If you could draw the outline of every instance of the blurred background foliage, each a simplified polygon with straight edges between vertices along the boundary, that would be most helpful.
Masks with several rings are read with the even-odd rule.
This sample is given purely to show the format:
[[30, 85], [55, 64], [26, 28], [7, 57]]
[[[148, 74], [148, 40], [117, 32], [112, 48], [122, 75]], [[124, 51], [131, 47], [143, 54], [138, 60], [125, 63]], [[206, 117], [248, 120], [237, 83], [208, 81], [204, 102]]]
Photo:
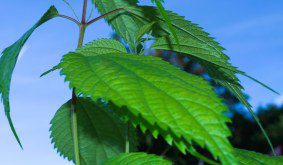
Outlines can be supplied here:
[[[237, 148], [251, 150], [267, 154], [271, 154], [270, 148], [258, 126], [249, 113], [236, 97], [225, 88], [214, 83], [209, 76], [204, 68], [199, 64], [180, 54], [169, 51], [151, 51], [150, 54], [154, 56], [159, 57], [172, 64], [189, 73], [197, 75], [202, 77], [206, 80], [213, 86], [215, 91], [223, 100], [230, 110], [230, 112], [226, 114], [231, 118], [232, 122], [228, 124], [232, 134], [230, 140], [233, 146]], [[205, 164], [201, 161], [192, 156], [183, 154], [177, 149], [167, 144], [167, 143], [160, 135], [156, 140], [149, 131], [144, 134], [138, 127], [139, 146], [138, 147], [139, 151], [141, 151], [161, 155], [173, 161], [176, 165], [199, 164]], [[277, 155], [282, 155], [283, 149], [283, 130], [283, 119], [283, 105], [280, 106], [271, 104], [254, 109], [273, 144]], [[210, 154], [201, 148], [197, 148], [199, 152], [206, 156], [211, 158]], [[111, 38], [121, 41], [121, 39], [114, 33]]]

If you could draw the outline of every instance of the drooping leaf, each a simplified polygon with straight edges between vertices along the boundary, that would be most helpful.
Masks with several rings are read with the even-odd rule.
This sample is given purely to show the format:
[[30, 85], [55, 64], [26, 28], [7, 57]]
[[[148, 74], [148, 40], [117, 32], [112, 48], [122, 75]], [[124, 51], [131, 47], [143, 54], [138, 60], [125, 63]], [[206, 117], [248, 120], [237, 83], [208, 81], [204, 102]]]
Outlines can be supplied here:
[[[134, 43], [135, 37], [135, 33], [144, 25], [143, 22], [133, 17], [125, 10], [121, 10], [123, 11], [116, 12], [109, 15], [105, 18], [107, 21], [120, 37], [124, 39], [126, 43], [130, 46], [131, 49], [134, 49], [135, 45]], [[125, 8], [123, 9], [130, 8], [137, 8], [137, 0], [98, 0], [100, 1], [95, 1], [95, 4], [98, 10], [101, 14], [104, 14], [119, 8]]]
[[[225, 49], [219, 45], [220, 44], [213, 39], [215, 38], [210, 37], [209, 34], [196, 24], [184, 19], [184, 17], [180, 16], [177, 14], [170, 11], [166, 11], [167, 16], [168, 16], [175, 31], [177, 36], [181, 36], [184, 38], [192, 38], [197, 40], [205, 46], [215, 50], [217, 52], [218, 57], [224, 60], [228, 63], [229, 57], [222, 52]], [[166, 21], [163, 17], [161, 13], [156, 8], [148, 6], [142, 6], [140, 7], [131, 9], [131, 14], [138, 19], [143, 20], [145, 24], [151, 22], [155, 21], [156, 22], [152, 35], [156, 37], [162, 37], [167, 35], [171, 35], [174, 36], [170, 29], [167, 25]], [[260, 84], [274, 92], [279, 93], [277, 92], [266, 85], [262, 83], [260, 83]], [[258, 83], [260, 82], [255, 79], [248, 76], [247, 76]], [[237, 72], [237, 73], [245, 75], [244, 72], [238, 71]], [[236, 79], [238, 78], [234, 75], [230, 75]]]
[[214, 67], [220, 67], [237, 72], [236, 68], [232, 66], [229, 62], [227, 62], [226, 58], [222, 58], [222, 56], [218, 51], [211, 47], [204, 44], [198, 40], [194, 38], [184, 37], [180, 35], [181, 36], [178, 36], [180, 42], [178, 47], [178, 44], [173, 37], [170, 36], [158, 38], [155, 43], [154, 42], [151, 46], [152, 49], [166, 50], [170, 50], [181, 53], [185, 55], [193, 56], [195, 58], [199, 60], [197, 61], [203, 60], [205, 61], [217, 65]]
[[[96, 42], [92, 42], [84, 46], [87, 48], [90, 47], [96, 49], [77, 49], [77, 52], [81, 53], [85, 55], [91, 56], [93, 54], [97, 54], [114, 53], [127, 53], [127, 51], [122, 43], [119, 42], [115, 40], [111, 39], [98, 39], [100, 40], [96, 40]], [[47, 71], [43, 73], [42, 73], [40, 77], [42, 77], [58, 69], [59, 69], [58, 65], [55, 66]]]
[[108, 160], [102, 165], [172, 165], [172, 163], [170, 161], [166, 160], [163, 158], [162, 157], [151, 154], [149, 154], [141, 152], [134, 152], [132, 153], [128, 153], [122, 154], [114, 158]]
[[[191, 22], [186, 20], [182, 17], [174, 13], [167, 11], [167, 15], [173, 20], [172, 24], [176, 30], [177, 34], [180, 39], [179, 47], [173, 37], [164, 37], [157, 39], [156, 43], [153, 44], [152, 48], [156, 49], [171, 50], [187, 55], [194, 60], [202, 65], [208, 72], [215, 82], [225, 87], [235, 95], [247, 108], [252, 115], [259, 126], [271, 148], [274, 151], [272, 144], [261, 124], [252, 110], [251, 106], [247, 101], [242, 91], [243, 87], [240, 85], [239, 80], [236, 76], [237, 73], [242, 74], [250, 78], [244, 72], [240, 71], [229, 63], [229, 57], [222, 52], [224, 49], [218, 43], [199, 27]], [[146, 15], [146, 17], [149, 17], [148, 21], [156, 21], [158, 26], [152, 34], [158, 37], [170, 34], [170, 30], [164, 25], [165, 23], [161, 16], [159, 16], [157, 10], [151, 7], [143, 7], [143, 10], [133, 10], [136, 16], [140, 17], [144, 17], [145, 11], [149, 11], [152, 16]], [[275, 91], [264, 84], [260, 82], [261, 86], [262, 85], [275, 92]], [[259, 82], [256, 80], [252, 78], [254, 81]], [[151, 14], [155, 12], [157, 14]]]
[[22, 147], [22, 146], [19, 139], [12, 122], [10, 115], [10, 114], [9, 93], [12, 74], [14, 69], [20, 52], [23, 46], [34, 30], [41, 25], [47, 21], [57, 16], [58, 16], [58, 12], [56, 8], [52, 5], [49, 9], [34, 26], [30, 29], [17, 41], [15, 43], [4, 50], [0, 59], [0, 92], [4, 106], [6, 116], [7, 116], [11, 129], [20, 146]]
[[240, 165], [283, 165], [283, 156], [270, 156], [259, 153], [257, 153], [252, 151], [242, 150], [240, 149], [236, 149], [236, 154], [235, 152], [236, 158], [237, 158]]
[[[78, 131], [79, 145], [81, 164], [86, 165], [100, 165], [104, 161], [125, 152], [125, 144], [127, 124], [123, 122], [109, 110], [108, 106], [104, 103], [100, 101], [94, 102], [89, 99], [78, 98], [76, 108], [78, 127]], [[52, 141], [55, 147], [62, 156], [68, 158], [68, 160], [74, 160], [73, 138], [72, 134], [71, 117], [71, 101], [67, 101], [57, 112], [51, 122], [51, 129], [50, 127]], [[135, 144], [136, 136], [135, 132], [132, 127], [130, 130], [130, 143], [131, 151], [135, 151], [136, 147], [136, 142]]]
[[[215, 157], [220, 159], [224, 164], [229, 164], [236, 161], [233, 155], [233, 149], [226, 137], [230, 135], [230, 132], [226, 125], [229, 118], [222, 114], [227, 108], [216, 95], [209, 84], [201, 78], [197, 76], [189, 74], [167, 63], [156, 57], [132, 55], [121, 53], [100, 54], [91, 56], [78, 53], [69, 53], [63, 57], [62, 61], [59, 65], [62, 74], [66, 75], [66, 80], [70, 82], [70, 87], [76, 87], [77, 91], [85, 96], [89, 96], [94, 100], [101, 98], [106, 101], [112, 103], [118, 107], [124, 107], [114, 111], [118, 114], [130, 119], [135, 125], [140, 124], [142, 129], [149, 129], [155, 137], [160, 133], [166, 140], [170, 144], [174, 143], [182, 152], [186, 152], [192, 141], [194, 141], [201, 146], [206, 147]], [[87, 49], [93, 49], [89, 46]]]

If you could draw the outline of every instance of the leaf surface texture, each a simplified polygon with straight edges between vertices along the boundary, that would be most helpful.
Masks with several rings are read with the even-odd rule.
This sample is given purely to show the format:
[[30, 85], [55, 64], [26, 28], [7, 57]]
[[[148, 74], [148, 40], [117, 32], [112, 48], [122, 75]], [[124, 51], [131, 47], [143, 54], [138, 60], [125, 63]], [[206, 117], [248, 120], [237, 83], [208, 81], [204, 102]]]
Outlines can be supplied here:
[[151, 154], [148, 154], [140, 152], [135, 152], [137, 153], [128, 153], [120, 155], [105, 162], [103, 165], [172, 165], [172, 163], [170, 161], [166, 160], [163, 158], [162, 157]]
[[[121, 121], [118, 117], [113, 115], [113, 114], [107, 105], [101, 101], [94, 102], [90, 99], [78, 98], [76, 108], [78, 126], [78, 130], [79, 146], [81, 163], [85, 165], [99, 165], [106, 160], [113, 157], [125, 152], [125, 144], [127, 124]], [[61, 156], [66, 157], [70, 160], [74, 160], [74, 152], [72, 130], [71, 121], [71, 101], [69, 101], [61, 106], [55, 115], [51, 122], [51, 129], [50, 127], [52, 142], [54, 143], [54, 147], [57, 149]], [[131, 127], [130, 132], [130, 141], [131, 151], [135, 151], [136, 147], [136, 135], [135, 131], [133, 127]]]
[[[148, 129], [156, 136], [160, 134], [171, 144], [174, 138], [174, 143], [182, 152], [186, 152], [186, 148], [194, 141], [204, 147], [205, 145], [213, 155], [220, 158], [222, 162], [227, 164], [235, 159], [232, 154], [233, 150], [227, 138], [231, 134], [225, 123], [231, 120], [222, 113], [228, 109], [213, 91], [211, 86], [206, 81], [199, 77], [185, 72], [167, 63], [156, 57], [148, 56], [141, 56], [122, 53], [99, 54], [90, 56], [79, 53], [73, 52], [64, 56], [62, 61], [59, 65], [62, 74], [66, 76], [66, 80], [70, 82], [70, 87], [76, 87], [77, 91], [85, 96], [89, 96], [94, 100], [101, 98], [107, 102], [112, 103], [118, 107], [116, 111], [119, 115], [127, 117], [135, 124], [140, 124], [142, 128]], [[89, 47], [85, 49], [93, 49]]]

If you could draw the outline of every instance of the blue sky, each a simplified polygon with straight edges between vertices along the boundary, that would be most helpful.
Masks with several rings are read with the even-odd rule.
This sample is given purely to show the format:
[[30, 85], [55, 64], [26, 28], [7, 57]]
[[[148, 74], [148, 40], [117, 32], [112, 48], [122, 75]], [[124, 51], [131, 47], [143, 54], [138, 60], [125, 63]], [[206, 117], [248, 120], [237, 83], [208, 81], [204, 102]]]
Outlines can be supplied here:
[[[12, 79], [11, 90], [11, 101], [12, 117], [24, 147], [24, 152], [19, 148], [15, 141], [5, 118], [2, 105], [0, 107], [0, 160], [1, 164], [18, 165], [50, 165], [67, 165], [71, 163], [59, 157], [53, 149], [49, 137], [49, 123], [56, 110], [70, 98], [70, 90], [57, 71], [43, 78], [39, 78], [40, 74], [59, 62], [62, 55], [67, 52], [75, 49], [77, 44], [78, 28], [73, 24], [60, 18], [56, 18], [36, 30], [23, 49]], [[282, 68], [283, 62], [282, 48], [283, 44], [283, 0], [268, 1], [262, 0], [242, 0], [234, 1], [220, 0], [216, 1], [200, 0], [168, 0], [166, 8], [175, 11], [201, 26], [226, 48], [226, 52], [231, 58], [232, 64], [256, 78], [264, 82], [283, 94], [283, 72]], [[61, 0], [35, 1], [10, 0], [1, 2], [0, 9], [0, 51], [14, 42], [39, 19], [49, 6], [54, 4], [62, 14], [72, 14]], [[255, 107], [269, 103], [282, 104], [283, 98], [270, 92], [247, 78], [240, 77], [247, 94], [251, 97], [250, 102]], [[98, 38], [110, 38], [111, 28], [102, 20], [92, 25], [87, 32], [85, 42], [91, 41]], [[79, 14], [81, 13], [81, 1], [68, 0]], [[142, 3], [147, 4], [151, 0], [147, 0]], [[95, 11], [94, 15], [98, 15]]]

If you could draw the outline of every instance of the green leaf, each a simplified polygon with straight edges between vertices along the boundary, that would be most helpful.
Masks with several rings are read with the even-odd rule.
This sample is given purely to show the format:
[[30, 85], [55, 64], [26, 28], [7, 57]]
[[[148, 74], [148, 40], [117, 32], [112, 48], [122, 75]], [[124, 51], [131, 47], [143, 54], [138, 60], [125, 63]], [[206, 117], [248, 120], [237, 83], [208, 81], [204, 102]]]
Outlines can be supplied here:
[[[231, 120], [222, 113], [228, 109], [213, 91], [211, 86], [206, 81], [199, 77], [182, 71], [176, 67], [169, 64], [156, 57], [132, 55], [121, 53], [101, 54], [89, 56], [78, 53], [69, 53], [63, 57], [62, 61], [59, 65], [62, 74], [66, 76], [66, 80], [70, 82], [70, 87], [76, 87], [77, 92], [90, 97], [94, 100], [101, 98], [106, 101], [112, 103], [118, 107], [124, 107], [115, 111], [116, 113], [129, 119], [136, 125], [140, 124], [143, 130], [149, 129], [155, 137], [160, 133], [166, 140], [170, 144], [174, 143], [184, 154], [192, 141], [203, 147], [207, 147], [209, 151], [213, 154], [215, 158], [219, 158], [225, 164], [230, 164], [235, 161], [233, 154], [233, 150], [227, 138], [231, 134], [225, 123]], [[90, 47], [85, 49], [91, 49]]]
[[[125, 144], [127, 124], [121, 121], [118, 117], [114, 115], [105, 103], [100, 101], [94, 102], [89, 99], [78, 98], [76, 108], [78, 127], [79, 145], [81, 164], [88, 165], [100, 165], [104, 161], [125, 152]], [[71, 100], [70, 100], [59, 108], [51, 122], [51, 129], [50, 127], [52, 141], [54, 144], [54, 146], [63, 157], [67, 157], [69, 161], [70, 160], [74, 160], [74, 154], [72, 130], [71, 121]], [[131, 127], [130, 132], [130, 143], [131, 151], [134, 151], [136, 147], [136, 137], [135, 131], [133, 127]]]
[[151, 154], [149, 154], [141, 152], [137, 152], [135, 153], [128, 153], [122, 154], [103, 163], [103, 165], [146, 165], [144, 164], [151, 165], [172, 165], [172, 163], [170, 161], [166, 160], [163, 158], [162, 157]]
[[139, 29], [140, 30], [136, 32], [136, 35], [135, 40], [137, 41], [141, 41], [143, 36], [147, 33], [149, 33], [151, 31], [152, 27], [153, 26], [155, 22], [150, 22], [152, 23], [146, 24]]
[[276, 94], [280, 95], [280, 93], [275, 90], [262, 82], [258, 80], [257, 79], [250, 76], [243, 72], [241, 73], [239, 74], [241, 74], [256, 82], [261, 85], [268, 89]]
[[236, 158], [237, 158], [240, 165], [282, 165], [283, 163], [283, 156], [270, 156], [259, 153], [258, 153], [251, 151], [244, 150], [238, 149], [236, 149]]
[[229, 62], [227, 62], [226, 58], [222, 58], [222, 55], [218, 51], [194, 38], [190, 38], [186, 37], [178, 36], [178, 40], [180, 41], [179, 45], [175, 40], [174, 37], [168, 36], [165, 37], [157, 38], [156, 42], [151, 45], [152, 50], [153, 49], [166, 50], [170, 50], [181, 53], [188, 56], [196, 58], [198, 61], [203, 60], [210, 63], [215, 64], [215, 67], [221, 67], [232, 71], [237, 72], [236, 68], [232, 66]]
[[124, 45], [120, 42], [116, 40], [112, 39], [99, 39], [94, 42], [91, 42], [84, 46], [84, 48], [80, 48], [75, 51], [82, 54], [83, 54], [87, 56], [97, 55], [99, 54], [116, 53], [127, 53], [127, 50], [126, 50]]
[[[182, 17], [174, 13], [167, 11], [168, 16], [173, 20], [172, 23], [176, 30], [177, 34], [180, 39], [180, 44], [176, 43], [172, 36], [166, 37], [158, 38], [156, 42], [151, 47], [155, 49], [171, 50], [187, 55], [192, 59], [201, 64], [205, 67], [208, 73], [213, 79], [217, 83], [225, 87], [230, 91], [247, 107], [249, 111], [252, 115], [259, 126], [264, 135], [272, 150], [274, 150], [271, 142], [261, 124], [252, 110], [251, 106], [247, 101], [242, 91], [243, 87], [240, 85], [239, 80], [236, 76], [237, 73], [247, 76], [244, 72], [238, 70], [228, 62], [229, 57], [222, 52], [224, 49], [220, 47], [218, 43], [199, 27], [191, 22], [186, 20]], [[158, 15], [154, 17], [154, 15], [148, 21], [154, 21], [158, 22], [154, 25], [159, 25], [156, 29], [152, 34], [156, 36], [161, 36], [165, 35], [170, 32], [164, 24], [164, 20]], [[149, 7], [145, 7], [144, 11], [150, 11], [151, 13], [157, 13], [154, 8]], [[142, 11], [134, 11], [135, 15], [140, 17], [144, 16], [143, 15]], [[273, 90], [260, 82], [261, 84], [269, 89]], [[254, 81], [259, 82], [256, 80], [252, 78]]]
[[179, 38], [177, 36], [175, 29], [172, 24], [170, 19], [167, 14], [161, 2], [163, 0], [155, 0], [155, 2], [159, 11], [160, 11], [160, 13], [164, 19], [167, 24], [169, 29], [171, 33], [174, 37], [174, 38], [176, 42], [178, 46], [179, 44]]
[[59, 69], [58, 65], [55, 66], [41, 74], [40, 77], [46, 76], [48, 74], [58, 69]]
[[[129, 44], [130, 48], [134, 49], [135, 45], [135, 35], [138, 30], [144, 25], [143, 22], [131, 16], [128, 11], [124, 10], [118, 12], [116, 12], [109, 15], [105, 18], [119, 36], [125, 40], [125, 42]], [[95, 1], [95, 4], [98, 10], [101, 14], [104, 14], [119, 8], [137, 8], [137, 0], [98, 0], [100, 1]]]
[[[85, 55], [91, 56], [93, 54], [97, 54], [114, 53], [127, 53], [127, 51], [122, 43], [118, 42], [117, 40], [109, 39], [98, 39], [100, 40], [96, 40], [96, 42], [92, 42], [88, 44], [85, 45], [86, 48], [92, 47], [96, 49], [77, 49], [76, 51]], [[40, 77], [42, 77], [60, 68], [59, 67], [58, 65], [57, 65], [52, 68], [43, 73], [42, 73]]]
[[41, 25], [47, 21], [57, 16], [58, 16], [58, 12], [56, 8], [52, 5], [49, 9], [34, 26], [30, 29], [17, 41], [15, 43], [4, 50], [0, 59], [0, 93], [2, 97], [2, 100], [4, 105], [5, 113], [7, 117], [12, 131], [20, 146], [22, 147], [21, 143], [16, 132], [11, 119], [10, 114], [9, 93], [12, 74], [18, 58], [20, 52], [23, 46], [34, 30]]
[[[214, 56], [218, 56], [218, 59], [227, 63], [231, 67], [225, 69], [232, 69], [231, 65], [228, 61], [229, 57], [222, 52], [225, 49], [219, 45], [220, 44], [213, 39], [215, 38], [210, 37], [209, 34], [196, 24], [184, 19], [185, 18], [177, 14], [170, 11], [166, 11], [167, 16], [168, 16], [175, 31], [177, 36], [185, 38], [193, 39], [197, 40], [201, 44], [203, 44], [203, 47], [207, 47], [207, 49], [214, 50]], [[144, 24], [155, 21], [156, 22], [152, 35], [156, 37], [162, 37], [167, 35], [171, 35], [175, 38], [175, 34], [172, 33], [161, 13], [156, 8], [148, 6], [141, 6], [143, 7], [132, 9], [131, 14], [138, 19], [143, 20]], [[238, 85], [238, 78], [234, 74], [238, 73], [243, 75], [262, 85], [268, 89], [278, 94], [277, 92], [266, 85], [251, 77], [246, 75], [243, 71], [236, 70], [233, 69], [228, 76], [233, 78]], [[175, 41], [177, 45], [179, 43]], [[228, 70], [224, 72], [229, 72]]]

